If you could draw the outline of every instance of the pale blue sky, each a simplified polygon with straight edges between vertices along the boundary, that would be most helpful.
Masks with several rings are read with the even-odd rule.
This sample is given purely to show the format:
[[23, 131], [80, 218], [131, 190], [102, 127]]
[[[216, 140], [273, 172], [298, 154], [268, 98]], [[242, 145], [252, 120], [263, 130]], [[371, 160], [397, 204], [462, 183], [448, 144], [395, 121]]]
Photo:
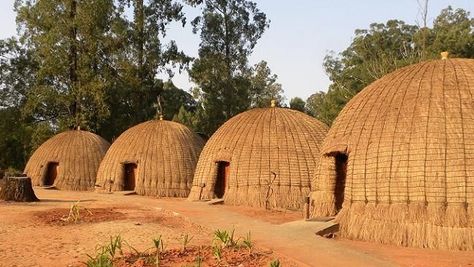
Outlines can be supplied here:
[[[283, 86], [287, 99], [297, 96], [305, 99], [314, 92], [327, 89], [329, 81], [322, 67], [323, 57], [331, 50], [338, 52], [346, 48], [350, 43], [355, 29], [368, 27], [371, 22], [385, 22], [389, 19], [399, 19], [415, 25], [420, 19], [418, 5], [416, 0], [280, 0], [256, 0], [258, 7], [266, 13], [271, 22], [270, 27], [259, 42], [250, 60], [253, 65], [261, 60], [266, 60], [273, 72], [279, 76], [279, 81]], [[199, 43], [199, 35], [193, 35], [189, 26], [183, 29], [176, 24], [172, 24], [169, 30], [168, 37], [177, 41], [179, 47], [192, 56], [196, 56]], [[0, 39], [16, 34], [15, 15], [12, 9], [14, 0], [0, 0]], [[474, 13], [474, 0], [429, 0], [429, 18], [431, 23], [441, 10], [449, 5], [469, 11]], [[177, 74], [173, 80], [177, 86], [186, 90], [192, 87], [186, 74]], [[185, 8], [189, 22], [200, 10]]]

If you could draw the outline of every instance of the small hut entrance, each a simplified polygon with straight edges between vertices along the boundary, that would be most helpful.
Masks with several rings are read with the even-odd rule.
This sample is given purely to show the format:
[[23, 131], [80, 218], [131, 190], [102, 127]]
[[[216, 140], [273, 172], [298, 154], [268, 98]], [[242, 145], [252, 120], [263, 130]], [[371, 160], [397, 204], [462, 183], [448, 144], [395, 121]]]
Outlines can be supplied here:
[[137, 168], [137, 164], [135, 163], [125, 163], [124, 166], [124, 191], [131, 191], [135, 190], [136, 178]]
[[230, 172], [230, 162], [221, 161], [217, 162], [218, 168], [217, 173], [216, 184], [215, 182], [214, 192], [217, 198], [223, 198], [225, 193], [226, 188], [228, 184], [228, 180]]
[[46, 186], [50, 186], [54, 185], [54, 183], [57, 177], [58, 171], [58, 167], [59, 163], [57, 162], [50, 162], [47, 164], [47, 168], [43, 181], [43, 185]]
[[346, 179], [347, 167], [347, 163], [348, 157], [346, 154], [340, 153], [339, 152], [334, 155], [335, 159], [335, 172], [336, 177], [335, 192], [335, 206], [337, 211], [339, 211], [342, 207], [342, 205], [344, 201], [344, 195]]

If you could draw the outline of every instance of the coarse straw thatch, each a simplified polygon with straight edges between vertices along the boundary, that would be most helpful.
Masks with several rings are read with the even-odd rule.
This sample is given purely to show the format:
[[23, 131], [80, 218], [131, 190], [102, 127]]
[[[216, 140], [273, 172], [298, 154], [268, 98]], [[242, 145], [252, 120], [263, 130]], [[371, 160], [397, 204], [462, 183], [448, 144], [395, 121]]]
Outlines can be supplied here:
[[[321, 150], [322, 157], [313, 182], [312, 203], [313, 217], [337, 214], [337, 219], [340, 223], [340, 234], [345, 237], [406, 246], [469, 250], [474, 248], [474, 59], [447, 59], [423, 62], [400, 69], [372, 83], [353, 98], [340, 113], [330, 130]], [[341, 159], [341, 154], [347, 157], [347, 167]]]
[[[134, 190], [137, 194], [150, 196], [167, 197], [187, 197], [191, 188], [195, 167], [204, 142], [200, 137], [185, 126], [175, 122], [163, 120], [151, 120], [132, 127], [120, 135], [111, 146], [103, 160], [98, 171], [97, 184], [103, 189], [113, 191]], [[137, 167], [132, 188], [128, 189], [126, 183], [125, 165], [132, 163]]]
[[[327, 126], [315, 119], [299, 111], [283, 108], [271, 107], [273, 108], [256, 108], [242, 113], [232, 118], [221, 126], [212, 136], [205, 146], [199, 159], [189, 200], [204, 200], [218, 197], [216, 184], [223, 186], [223, 197], [226, 204], [271, 208], [300, 209], [304, 198], [310, 191], [311, 180], [319, 154], [320, 145], [328, 130]], [[226, 177], [219, 177], [219, 166], [224, 163], [228, 167]]]
[[79, 130], [70, 130], [58, 134], [49, 139], [40, 146], [32, 155], [26, 165], [24, 172], [27, 176], [31, 178], [33, 185], [41, 186], [45, 186], [48, 173], [48, 169], [51, 164], [55, 164], [57, 168], [53, 186], [62, 190], [71, 190], [78, 191], [93, 190], [97, 172], [100, 162], [105, 154], [110, 145], [106, 140], [97, 135], [87, 131]]

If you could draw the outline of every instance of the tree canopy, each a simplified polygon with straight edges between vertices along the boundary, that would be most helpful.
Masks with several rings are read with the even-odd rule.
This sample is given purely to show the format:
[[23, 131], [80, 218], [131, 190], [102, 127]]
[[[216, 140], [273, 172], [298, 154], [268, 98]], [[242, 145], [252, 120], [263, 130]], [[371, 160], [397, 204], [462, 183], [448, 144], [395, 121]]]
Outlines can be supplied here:
[[[259, 59], [255, 65], [249, 59], [262, 36], [271, 24], [267, 16], [252, 0], [15, 0], [14, 8], [17, 14], [18, 37], [6, 38], [0, 42], [0, 169], [11, 168], [22, 169], [32, 151], [54, 134], [78, 126], [96, 133], [111, 141], [131, 126], [163, 115], [165, 119], [181, 122], [207, 138], [228, 119], [250, 108], [269, 107], [272, 99], [281, 107], [287, 106], [282, 84], [278, 83], [278, 75], [273, 73], [266, 59]], [[474, 58], [474, 20], [466, 10], [447, 7], [434, 19], [432, 27], [411, 25], [400, 20], [390, 20], [385, 23], [373, 23], [366, 29], [356, 30], [351, 45], [340, 53], [331, 52], [324, 58], [324, 67], [331, 81], [327, 92], [316, 92], [305, 101], [298, 96], [289, 100], [289, 108], [305, 112], [330, 125], [345, 104], [364, 87], [397, 68], [420, 61], [439, 57], [439, 52], [447, 50], [455, 57]], [[181, 51], [177, 42], [167, 36], [169, 27], [184, 27], [189, 22], [193, 30], [186, 34], [197, 34], [200, 38], [197, 58], [192, 58]], [[171, 80], [176, 70], [187, 71], [194, 87], [188, 91], [176, 87]], [[188, 21], [183, 9], [186, 5], [201, 10], [200, 14]]]
[[349, 47], [340, 53], [331, 52], [325, 57], [323, 65], [331, 82], [327, 92], [319, 92], [312, 95], [307, 99], [309, 112], [322, 121], [330, 125], [337, 116], [339, 112], [352, 97], [369, 84], [398, 68], [428, 59], [439, 58], [439, 53], [443, 51], [449, 51], [453, 57], [474, 58], [474, 19], [470, 17], [470, 13], [463, 10], [450, 7], [442, 10], [434, 21], [432, 28], [426, 28], [408, 24], [399, 20], [390, 20], [385, 23], [372, 23], [368, 29], [356, 29], [353, 40]]

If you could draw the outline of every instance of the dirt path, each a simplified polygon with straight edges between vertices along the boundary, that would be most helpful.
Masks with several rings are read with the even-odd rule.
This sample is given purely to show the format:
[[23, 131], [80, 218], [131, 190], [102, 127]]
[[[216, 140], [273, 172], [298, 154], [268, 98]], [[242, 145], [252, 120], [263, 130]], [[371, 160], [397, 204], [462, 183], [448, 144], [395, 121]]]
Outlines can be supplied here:
[[[196, 245], [209, 245], [214, 229], [236, 230], [237, 235], [244, 236], [249, 230], [257, 246], [274, 252], [274, 256], [284, 258], [286, 266], [470, 266], [474, 261], [474, 253], [403, 248], [343, 240], [330, 240], [315, 236], [314, 232], [322, 225], [297, 220], [300, 214], [289, 212], [267, 212], [259, 210], [219, 205], [212, 206], [205, 203], [189, 202], [185, 200], [157, 199], [138, 196], [125, 196], [118, 194], [101, 194], [89, 192], [71, 192], [36, 189], [36, 193], [42, 201], [38, 203], [22, 204], [0, 202], [0, 266], [76, 266], [87, 259], [85, 254], [93, 254], [96, 246], [108, 241], [111, 236], [120, 235], [137, 249], [142, 251], [151, 247], [153, 238], [162, 235], [168, 247], [178, 247], [180, 243], [179, 239], [182, 234], [188, 234], [194, 236], [192, 243]], [[73, 202], [81, 199], [80, 205], [92, 211], [109, 214], [113, 220], [101, 219], [87, 223], [67, 225], [59, 225], [52, 220], [54, 213], [66, 212]]]

